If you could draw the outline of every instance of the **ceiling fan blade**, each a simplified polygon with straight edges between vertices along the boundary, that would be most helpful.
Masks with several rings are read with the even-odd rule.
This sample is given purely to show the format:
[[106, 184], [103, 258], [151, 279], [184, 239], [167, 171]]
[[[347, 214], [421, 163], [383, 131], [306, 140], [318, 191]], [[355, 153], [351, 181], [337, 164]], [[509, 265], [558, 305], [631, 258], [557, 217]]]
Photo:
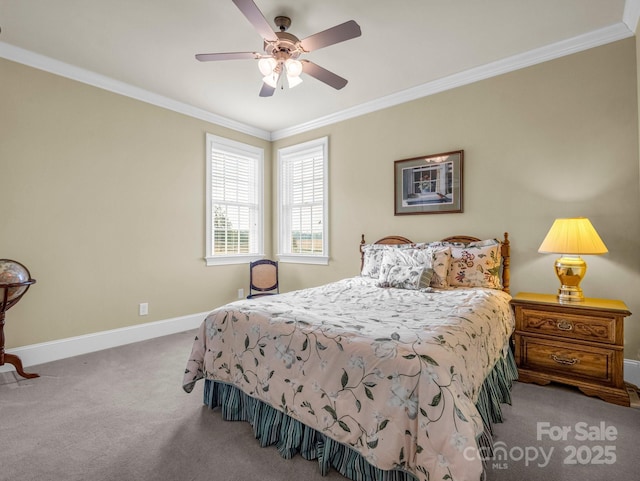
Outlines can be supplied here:
[[347, 80], [328, 70], [308, 60], [301, 60], [303, 69], [303, 72], [319, 80], [336, 89], [342, 89], [348, 82]]
[[253, 1], [254, 0], [233, 0], [233, 2], [259, 33], [263, 39], [270, 41], [277, 41], [278, 38], [273, 29], [266, 20], [264, 16]]
[[361, 36], [361, 28], [355, 21], [351, 20], [310, 36], [300, 41], [304, 51], [309, 52], [331, 45], [354, 38]]
[[273, 95], [276, 89], [270, 86], [265, 83], [263, 83], [262, 87], [259, 94], [260, 97], [269, 97]]
[[258, 59], [262, 57], [262, 55], [256, 52], [231, 52], [227, 53], [218, 53], [198, 54], [195, 56], [197, 60], [202, 61], [234, 60], [237, 59]]

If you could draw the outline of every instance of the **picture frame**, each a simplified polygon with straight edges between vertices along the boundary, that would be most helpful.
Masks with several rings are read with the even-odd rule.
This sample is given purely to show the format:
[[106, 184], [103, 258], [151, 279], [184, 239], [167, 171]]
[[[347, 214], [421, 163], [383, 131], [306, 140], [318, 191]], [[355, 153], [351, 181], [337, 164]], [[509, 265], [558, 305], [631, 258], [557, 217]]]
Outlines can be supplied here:
[[454, 151], [394, 161], [394, 215], [434, 214], [447, 213], [463, 213], [463, 170], [464, 150]]

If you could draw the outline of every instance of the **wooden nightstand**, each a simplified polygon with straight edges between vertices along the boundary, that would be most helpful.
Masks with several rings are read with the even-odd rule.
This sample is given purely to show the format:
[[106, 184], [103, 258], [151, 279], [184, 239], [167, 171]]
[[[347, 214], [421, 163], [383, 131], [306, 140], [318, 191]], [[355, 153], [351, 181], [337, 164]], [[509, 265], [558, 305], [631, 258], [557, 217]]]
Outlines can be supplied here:
[[631, 314], [624, 302], [616, 300], [587, 298], [582, 302], [560, 303], [554, 294], [519, 293], [511, 301], [516, 316], [516, 329], [514, 334], [515, 352], [520, 381], [547, 384], [552, 381], [568, 384], [578, 387], [583, 393], [620, 405], [629, 406], [629, 395], [625, 388], [623, 372], [623, 319]]

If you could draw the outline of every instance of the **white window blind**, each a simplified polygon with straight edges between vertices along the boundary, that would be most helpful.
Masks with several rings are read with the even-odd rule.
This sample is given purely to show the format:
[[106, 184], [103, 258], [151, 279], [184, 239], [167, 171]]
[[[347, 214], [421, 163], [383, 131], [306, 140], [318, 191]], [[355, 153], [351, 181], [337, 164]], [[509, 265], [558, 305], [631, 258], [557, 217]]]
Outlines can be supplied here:
[[279, 252], [280, 260], [294, 262], [328, 263], [327, 216], [327, 137], [317, 140], [279, 150], [279, 191], [280, 225]]
[[263, 211], [262, 191], [263, 175], [263, 151], [259, 148], [207, 134], [207, 165], [208, 169], [207, 208], [207, 264], [214, 264], [246, 262], [263, 256], [263, 229], [262, 225]]

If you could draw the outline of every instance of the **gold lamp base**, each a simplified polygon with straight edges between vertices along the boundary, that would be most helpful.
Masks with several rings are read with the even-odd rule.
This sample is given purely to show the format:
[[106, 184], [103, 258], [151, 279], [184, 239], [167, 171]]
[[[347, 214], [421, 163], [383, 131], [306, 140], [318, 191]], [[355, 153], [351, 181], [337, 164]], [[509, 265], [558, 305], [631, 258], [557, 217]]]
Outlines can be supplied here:
[[572, 256], [566, 255], [557, 259], [555, 263], [555, 268], [556, 274], [561, 284], [558, 294], [558, 298], [560, 302], [580, 302], [584, 301], [584, 297], [583, 292], [579, 285], [586, 273], [587, 269], [586, 262], [579, 256]]

